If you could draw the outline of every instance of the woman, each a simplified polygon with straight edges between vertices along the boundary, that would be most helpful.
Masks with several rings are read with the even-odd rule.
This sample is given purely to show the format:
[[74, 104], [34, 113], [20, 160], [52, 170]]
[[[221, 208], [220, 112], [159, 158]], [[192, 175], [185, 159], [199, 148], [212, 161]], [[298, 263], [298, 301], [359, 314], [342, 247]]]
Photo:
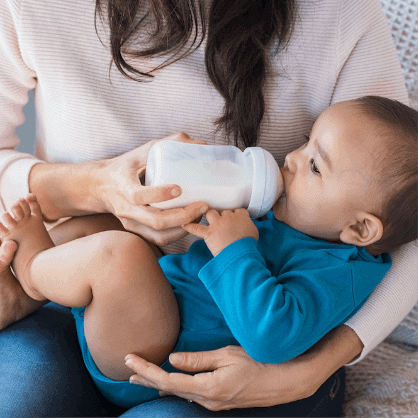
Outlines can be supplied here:
[[[254, 2], [241, 0], [194, 3], [187, 1], [98, 1], [2, 0], [0, 7], [0, 145], [1, 200], [5, 208], [29, 191], [37, 194], [47, 221], [107, 211], [117, 216], [126, 228], [163, 247], [165, 253], [187, 250], [192, 237], [185, 237], [180, 225], [200, 217], [201, 202], [184, 209], [161, 211], [146, 205], [173, 197], [171, 190], [177, 187], [145, 188], [139, 182], [151, 141], [183, 131], [210, 144], [237, 141], [242, 147], [256, 144], [269, 150], [282, 166], [286, 154], [302, 144], [318, 114], [332, 103], [372, 93], [408, 102], [395, 50], [378, 0], [345, 2], [275, 1]], [[343, 400], [343, 372], [339, 367], [363, 357], [395, 327], [416, 302], [417, 273], [412, 270], [414, 255], [410, 246], [394, 255], [394, 266], [357, 315], [322, 339], [312, 350], [291, 362], [271, 366], [254, 362], [238, 347], [185, 355], [183, 362], [173, 362], [181, 371], [216, 371], [194, 377], [179, 375], [166, 376], [137, 357], [133, 363], [134, 379], [195, 402], [191, 403], [170, 397], [128, 410], [128, 416], [213, 416], [215, 410], [232, 409], [228, 415], [295, 416], [338, 416]], [[74, 324], [69, 310], [50, 303], [43, 308], [23, 295], [9, 268], [15, 247], [1, 246], [1, 312], [2, 328], [36, 310], [34, 314], [0, 332], [2, 359], [0, 410], [3, 415], [30, 416], [100, 416], [121, 414], [99, 397], [85, 371], [77, 348]], [[18, 142], [14, 129], [23, 122], [22, 109], [29, 89], [34, 89], [37, 115], [36, 159], [13, 151]], [[126, 77], [122, 73], [148, 82], [139, 82]], [[190, 140], [181, 133], [173, 138]]]

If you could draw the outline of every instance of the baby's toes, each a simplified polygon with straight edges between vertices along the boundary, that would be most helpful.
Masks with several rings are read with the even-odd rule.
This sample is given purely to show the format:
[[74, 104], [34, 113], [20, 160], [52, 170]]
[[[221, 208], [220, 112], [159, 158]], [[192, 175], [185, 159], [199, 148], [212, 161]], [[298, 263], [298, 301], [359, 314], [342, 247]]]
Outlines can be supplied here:
[[4, 212], [2, 222], [4, 226], [10, 229], [14, 229], [16, 228], [18, 223], [17, 222], [7, 211], [5, 214]]
[[0, 237], [6, 237], [9, 233], [10, 232], [8, 228], [4, 225], [2, 224], [4, 223], [0, 222]]
[[31, 212], [35, 215], [40, 216], [42, 216], [42, 214], [40, 206], [35, 195], [33, 194], [29, 194], [26, 199], [30, 207]]
[[15, 204], [11, 207], [11, 211], [13, 214], [15, 220], [18, 221], [22, 220], [23, 219], [25, 215], [20, 203], [20, 200], [19, 202]]
[[16, 242], [12, 241], [5, 241], [0, 247], [0, 273], [5, 270], [3, 269], [11, 264], [14, 254], [17, 248], [17, 246]]
[[26, 199], [20, 199], [18, 203], [24, 215], [24, 217], [30, 217], [31, 213], [31, 209]]

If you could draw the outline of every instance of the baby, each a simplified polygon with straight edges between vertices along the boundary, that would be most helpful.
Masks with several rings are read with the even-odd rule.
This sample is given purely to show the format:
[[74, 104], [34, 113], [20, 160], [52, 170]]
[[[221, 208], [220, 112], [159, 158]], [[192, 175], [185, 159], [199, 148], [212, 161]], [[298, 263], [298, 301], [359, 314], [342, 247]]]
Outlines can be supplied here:
[[157, 257], [158, 249], [137, 236], [123, 230], [119, 221], [111, 215], [96, 215], [70, 219], [48, 232], [44, 227], [40, 207], [32, 194], [16, 203], [0, 224], [0, 236], [4, 241], [13, 240], [19, 245], [12, 265], [19, 281], [28, 295], [37, 300], [47, 299], [72, 308], [85, 364], [98, 387], [107, 398], [118, 405], [129, 407], [158, 397], [158, 390], [130, 384], [128, 379], [134, 372], [124, 364], [126, 354], [134, 353], [170, 372], [174, 370], [167, 359], [171, 352], [209, 350], [229, 345], [241, 345], [253, 359], [262, 362], [279, 363], [295, 357], [307, 350], [332, 329], [343, 323], [358, 310], [392, 265], [389, 251], [417, 238], [417, 112], [398, 102], [378, 97], [368, 97], [334, 104], [325, 110], [314, 123], [307, 142], [287, 156], [282, 171], [285, 189], [265, 219], [252, 221], [245, 209], [221, 211], [210, 210], [205, 214], [209, 225], [191, 223], [183, 226], [185, 230], [203, 239], [194, 243], [187, 253]]

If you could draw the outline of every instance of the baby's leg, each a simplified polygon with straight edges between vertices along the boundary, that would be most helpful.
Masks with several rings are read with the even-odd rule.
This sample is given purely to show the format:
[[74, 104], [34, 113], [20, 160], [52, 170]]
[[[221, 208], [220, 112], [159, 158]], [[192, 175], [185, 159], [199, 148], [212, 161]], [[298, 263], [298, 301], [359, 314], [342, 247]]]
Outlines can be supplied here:
[[56, 246], [80, 238], [100, 232], [111, 230], [118, 230], [125, 231], [121, 222], [113, 214], [94, 214], [90, 215], [70, 218], [54, 227], [48, 231], [52, 240]]
[[172, 350], [176, 342], [179, 330], [179, 314], [174, 294], [158, 263], [155, 254], [142, 239], [131, 233], [120, 231], [106, 231], [78, 239], [55, 247], [43, 224], [39, 205], [33, 195], [26, 201], [19, 201], [19, 208], [13, 208], [15, 219], [8, 215], [4, 217], [6, 226], [0, 223], [0, 235], [3, 240], [15, 240], [18, 245], [13, 267], [22, 286], [31, 297], [39, 300], [48, 299], [66, 306], [75, 307], [87, 306], [85, 313], [85, 334], [93, 359], [103, 374], [114, 380], [127, 380], [133, 372], [124, 365], [124, 357], [130, 353], [135, 353], [157, 364], [162, 362]]
[[[105, 231], [114, 230], [126, 231], [119, 219], [112, 214], [106, 213], [108, 214], [96, 214], [71, 218], [57, 225], [49, 231], [51, 238], [55, 245], [60, 245], [64, 243], [96, 233]], [[158, 257], [162, 256], [163, 254], [156, 245], [143, 238], [148, 244], [156, 255]]]

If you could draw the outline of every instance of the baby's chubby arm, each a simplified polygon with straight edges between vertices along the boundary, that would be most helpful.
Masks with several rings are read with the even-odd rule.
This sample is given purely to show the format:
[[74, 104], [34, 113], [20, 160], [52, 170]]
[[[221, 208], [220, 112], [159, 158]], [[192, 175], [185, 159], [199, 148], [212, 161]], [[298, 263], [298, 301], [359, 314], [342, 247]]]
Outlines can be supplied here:
[[193, 223], [182, 226], [188, 232], [203, 239], [214, 257], [232, 243], [242, 238], [251, 237], [258, 240], [259, 236], [258, 230], [254, 223], [251, 219], [246, 209], [224, 210], [220, 214], [215, 210], [211, 209], [206, 214], [206, 218], [209, 224], [209, 226]]

